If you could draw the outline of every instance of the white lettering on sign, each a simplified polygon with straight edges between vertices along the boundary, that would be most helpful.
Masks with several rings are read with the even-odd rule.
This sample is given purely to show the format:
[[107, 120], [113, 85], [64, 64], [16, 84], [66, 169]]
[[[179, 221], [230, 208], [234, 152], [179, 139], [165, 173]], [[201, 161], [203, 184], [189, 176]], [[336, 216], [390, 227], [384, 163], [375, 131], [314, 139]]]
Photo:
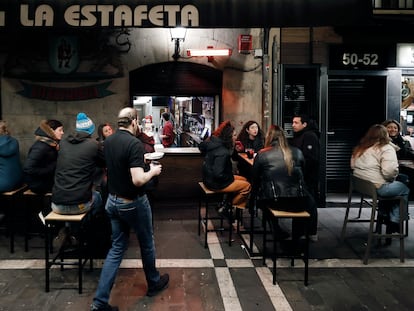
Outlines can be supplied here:
[[[157, 5], [150, 7], [147, 5], [140, 5], [133, 7], [126, 5], [96, 5], [92, 4], [82, 5], [77, 4], [68, 6], [64, 11], [63, 21], [69, 26], [74, 27], [139, 27], [145, 24], [160, 27], [173, 27], [177, 26], [190, 27], [199, 27], [199, 13], [197, 8], [193, 5], [186, 5], [182, 7], [179, 5]], [[28, 4], [22, 4], [20, 7], [20, 22], [22, 26], [29, 27], [33, 27], [54, 26], [54, 11], [51, 6], [45, 4], [34, 7]], [[0, 12], [0, 26], [5, 26], [5, 12]]]
[[54, 12], [52, 7], [46, 4], [40, 5], [35, 9], [34, 14], [34, 18], [30, 19], [30, 14], [29, 5], [23, 4], [20, 11], [20, 21], [23, 26], [37, 26], [35, 27], [44, 26], [53, 26], [54, 16]]

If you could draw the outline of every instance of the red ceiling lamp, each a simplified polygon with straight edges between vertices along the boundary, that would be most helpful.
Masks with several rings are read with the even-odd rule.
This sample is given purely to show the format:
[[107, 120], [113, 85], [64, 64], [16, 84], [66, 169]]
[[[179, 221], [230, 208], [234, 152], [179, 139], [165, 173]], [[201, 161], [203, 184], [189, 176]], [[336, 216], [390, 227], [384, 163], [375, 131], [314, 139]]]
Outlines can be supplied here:
[[232, 54], [232, 50], [230, 49], [220, 49], [214, 48], [210, 46], [206, 48], [208, 49], [187, 49], [187, 56], [190, 57], [207, 57], [209, 62], [213, 61], [215, 56], [231, 56]]

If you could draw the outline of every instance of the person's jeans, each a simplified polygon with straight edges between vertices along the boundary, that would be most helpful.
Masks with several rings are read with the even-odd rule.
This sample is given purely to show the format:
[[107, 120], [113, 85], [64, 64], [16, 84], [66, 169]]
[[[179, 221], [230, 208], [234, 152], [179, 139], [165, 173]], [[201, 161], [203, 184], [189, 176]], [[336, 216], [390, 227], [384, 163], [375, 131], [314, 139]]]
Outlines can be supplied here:
[[106, 206], [106, 211], [111, 221], [112, 233], [112, 246], [108, 253], [103, 266], [93, 304], [97, 307], [102, 307], [107, 305], [109, 300], [111, 290], [118, 270], [128, 245], [130, 227], [134, 230], [140, 246], [142, 261], [147, 283], [149, 288], [154, 286], [160, 279], [160, 275], [156, 267], [155, 245], [153, 236], [152, 217], [151, 207], [146, 194], [133, 200], [126, 200], [113, 195], [109, 194]]
[[56, 204], [52, 202], [51, 207], [54, 212], [58, 214], [70, 215], [81, 214], [85, 213], [91, 210], [93, 214], [97, 213], [98, 211], [102, 209], [102, 198], [99, 192], [96, 191], [92, 191], [92, 200], [81, 204], [74, 205]]
[[[383, 184], [380, 188], [377, 189], [377, 194], [383, 197], [402, 196], [404, 197], [405, 205], [407, 210], [405, 212], [407, 216], [408, 209], [408, 198], [410, 190], [403, 182], [397, 181], [387, 183]], [[395, 223], [399, 223], [400, 218], [399, 203], [400, 202], [396, 202], [391, 208], [390, 213], [390, 221]]]

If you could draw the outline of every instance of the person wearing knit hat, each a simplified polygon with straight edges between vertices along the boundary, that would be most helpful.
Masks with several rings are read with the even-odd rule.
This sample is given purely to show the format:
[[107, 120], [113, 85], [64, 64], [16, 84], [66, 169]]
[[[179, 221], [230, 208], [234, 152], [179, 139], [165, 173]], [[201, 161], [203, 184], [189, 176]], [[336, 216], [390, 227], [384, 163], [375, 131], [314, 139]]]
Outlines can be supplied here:
[[24, 177], [25, 182], [34, 193], [43, 194], [52, 191], [52, 187], [54, 182], [54, 176], [58, 154], [59, 147], [59, 143], [64, 133], [63, 125], [60, 121], [53, 119], [41, 120], [39, 127], [34, 131], [36, 141], [34, 143], [30, 148], [23, 167]]
[[90, 136], [95, 130], [94, 122], [84, 113], [82, 112], [77, 114], [76, 123], [76, 130], [63, 139], [60, 143], [60, 148], [56, 166], [55, 181], [52, 191], [52, 209], [55, 213], [62, 214], [80, 214], [85, 213], [92, 209], [95, 212], [103, 211], [102, 199], [101, 195], [93, 186], [94, 175], [97, 167], [105, 167], [104, 155], [100, 144]]
[[82, 131], [87, 133], [90, 135], [92, 135], [93, 134], [95, 130], [95, 126], [93, 122], [85, 113], [81, 112], [79, 113], [78, 113], [76, 121], [76, 131]]

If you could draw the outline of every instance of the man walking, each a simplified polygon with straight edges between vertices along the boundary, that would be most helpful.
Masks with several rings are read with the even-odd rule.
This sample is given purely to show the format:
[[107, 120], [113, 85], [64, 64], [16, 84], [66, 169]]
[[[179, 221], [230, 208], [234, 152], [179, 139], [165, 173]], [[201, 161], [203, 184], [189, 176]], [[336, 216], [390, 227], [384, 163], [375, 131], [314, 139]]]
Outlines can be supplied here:
[[151, 207], [146, 194], [144, 185], [154, 177], [161, 173], [162, 166], [151, 164], [149, 171], [144, 172], [144, 145], [135, 137], [138, 127], [137, 110], [127, 107], [119, 111], [118, 122], [119, 129], [105, 140], [105, 146], [104, 150], [107, 167], [109, 197], [106, 204], [106, 211], [111, 221], [112, 231], [112, 246], [107, 255], [101, 274], [96, 293], [91, 306], [91, 311], [104, 310], [118, 310], [118, 308], [108, 304], [111, 289], [114, 283], [116, 275], [128, 245], [130, 227], [134, 230], [140, 245], [143, 267], [148, 287], [147, 296], [153, 296], [169, 286], [169, 274], [160, 275], [155, 265], [155, 246], [153, 234]]

